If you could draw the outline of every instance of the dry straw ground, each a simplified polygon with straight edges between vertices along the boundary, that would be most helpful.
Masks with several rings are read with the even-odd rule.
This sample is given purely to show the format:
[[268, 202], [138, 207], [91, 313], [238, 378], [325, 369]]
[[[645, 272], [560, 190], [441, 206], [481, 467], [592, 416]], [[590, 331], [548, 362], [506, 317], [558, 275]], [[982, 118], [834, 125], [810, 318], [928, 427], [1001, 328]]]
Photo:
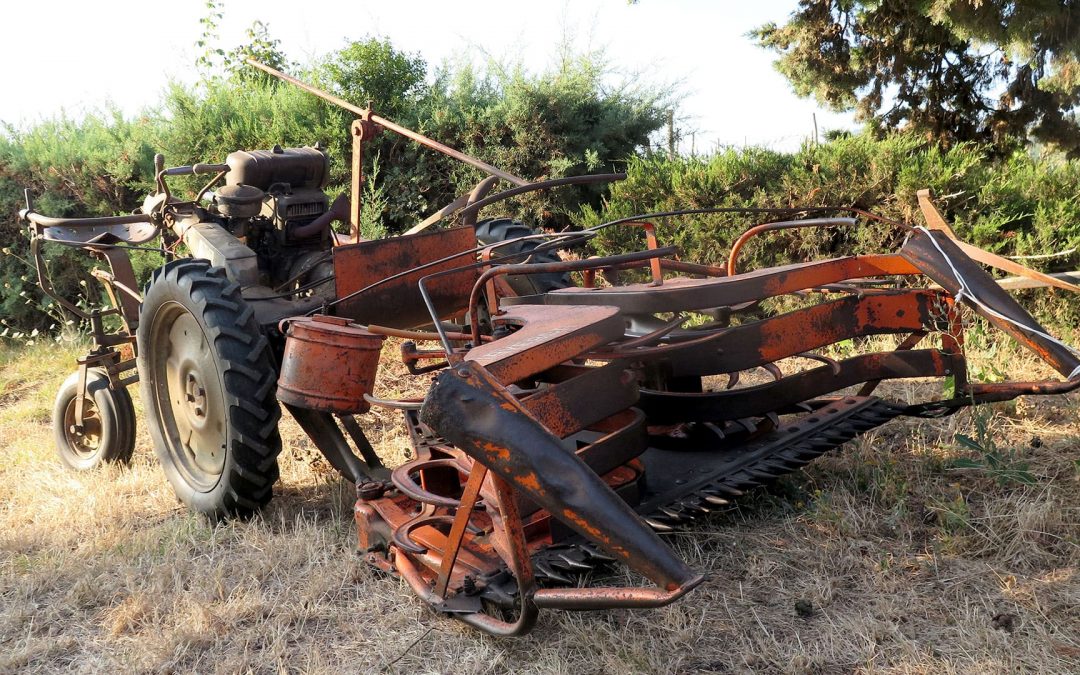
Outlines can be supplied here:
[[[464, 673], [839, 672], [1080, 672], [1080, 452], [1080, 398], [1027, 399], [987, 411], [989, 455], [957, 446], [955, 433], [971, 433], [973, 417], [968, 412], [937, 422], [899, 421], [848, 445], [805, 471], [670, 540], [693, 565], [710, 573], [707, 583], [682, 601], [663, 610], [543, 614], [537, 629], [525, 639], [496, 640], [429, 612], [401, 582], [372, 573], [353, 551], [351, 492], [292, 425], [286, 422], [281, 481], [271, 506], [257, 519], [213, 526], [179, 507], [154, 460], [145, 430], [141, 431], [133, 467], [80, 474], [65, 472], [54, 458], [47, 424], [53, 393], [72, 365], [77, 348], [49, 343], [0, 353], [0, 672], [336, 672]], [[1014, 375], [1041, 375], [1031, 361], [1011, 349], [984, 349], [973, 367], [988, 372], [1008, 362]], [[399, 457], [405, 439], [391, 415], [369, 415], [364, 423], [382, 451]], [[989, 469], [950, 469], [955, 457], [976, 458]], [[1037, 482], [1028, 485], [1007, 471], [1024, 465]], [[396, 394], [403, 381], [390, 378], [382, 393]]]

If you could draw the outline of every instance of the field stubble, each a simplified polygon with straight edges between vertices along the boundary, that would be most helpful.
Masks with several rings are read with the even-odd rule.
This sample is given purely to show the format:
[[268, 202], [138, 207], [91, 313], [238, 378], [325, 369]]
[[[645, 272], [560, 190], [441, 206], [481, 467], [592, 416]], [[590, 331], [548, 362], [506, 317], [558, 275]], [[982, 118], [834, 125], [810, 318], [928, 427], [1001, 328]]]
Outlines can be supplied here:
[[[133, 465], [80, 474], [65, 471], [54, 457], [48, 424], [52, 395], [73, 364], [77, 348], [49, 343], [0, 352], [0, 671], [396, 672], [479, 673], [506, 671], [560, 673], [739, 672], [1078, 672], [1080, 663], [1080, 397], [1029, 398], [983, 411], [987, 454], [956, 444], [956, 433], [971, 435], [975, 419], [969, 411], [938, 421], [900, 420], [869, 434], [733, 508], [669, 539], [692, 566], [709, 572], [707, 582], [679, 603], [660, 610], [583, 613], [544, 612], [536, 631], [523, 639], [494, 639], [431, 612], [399, 581], [374, 573], [355, 556], [351, 511], [353, 494], [291, 421], [283, 421], [282, 477], [270, 507], [253, 520], [212, 525], [180, 507], [156, 464], [147, 434], [141, 427]], [[392, 413], [365, 414], [361, 422], [380, 452], [394, 462], [403, 461], [406, 436]], [[1013, 376], [1042, 376], [1032, 360], [1015, 351], [1000, 349], [972, 356], [973, 369], [1009, 363]], [[380, 395], [417, 394], [400, 366], [385, 358]], [[1036, 479], [1028, 483], [993, 468], [991, 454]], [[984, 469], [950, 469], [958, 456], [976, 460]], [[941, 386], [909, 382], [892, 387]]]

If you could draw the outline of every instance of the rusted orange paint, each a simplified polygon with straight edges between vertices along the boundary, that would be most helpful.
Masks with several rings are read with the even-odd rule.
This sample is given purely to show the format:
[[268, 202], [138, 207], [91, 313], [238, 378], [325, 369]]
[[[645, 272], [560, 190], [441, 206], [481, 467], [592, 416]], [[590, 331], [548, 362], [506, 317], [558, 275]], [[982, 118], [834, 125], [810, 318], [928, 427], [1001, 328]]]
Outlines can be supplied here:
[[370, 408], [363, 395], [372, 393], [384, 336], [373, 334], [343, 318], [317, 315], [293, 319], [288, 323], [285, 352], [278, 381], [277, 398], [282, 401], [303, 408], [338, 413], [362, 413]]
[[[393, 328], [410, 328], [432, 322], [418, 290], [419, 279], [438, 272], [462, 268], [473, 263], [476, 256], [466, 255], [385, 281], [401, 272], [445, 258], [453, 254], [472, 250], [477, 245], [473, 227], [462, 227], [444, 230], [434, 230], [412, 235], [369, 241], [335, 248], [333, 257], [337, 296], [343, 300], [337, 305], [337, 313], [363, 323], [378, 323]], [[460, 273], [434, 278], [427, 283], [433, 301], [443, 317], [459, 314], [466, 308], [470, 291], [479, 274], [478, 269], [463, 269]]]
[[515, 477], [515, 481], [523, 487], [536, 493], [542, 495], [545, 493], [540, 484], [538, 479], [534, 473], [531, 473]]
[[585, 531], [593, 538], [598, 541], [610, 545], [610, 539], [606, 535], [604, 531], [598, 528], [581, 518], [577, 513], [570, 509], [564, 509], [563, 514], [565, 518]]
[[577, 307], [573, 306], [511, 306], [505, 315], [495, 319], [495, 324], [519, 326], [518, 330], [506, 338], [474, 348], [465, 357], [482, 366], [500, 383], [509, 384], [562, 363], [592, 348], [621, 337], [623, 333], [623, 321], [616, 308], [600, 306]]

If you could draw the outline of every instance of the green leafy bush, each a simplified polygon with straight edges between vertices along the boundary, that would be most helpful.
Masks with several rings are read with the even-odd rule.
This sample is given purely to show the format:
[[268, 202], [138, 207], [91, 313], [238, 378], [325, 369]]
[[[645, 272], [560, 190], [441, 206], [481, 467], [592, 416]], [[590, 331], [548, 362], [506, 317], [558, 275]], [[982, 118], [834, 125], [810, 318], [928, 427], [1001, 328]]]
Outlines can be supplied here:
[[[1017, 153], [1005, 159], [993, 160], [987, 148], [974, 144], [958, 144], [946, 150], [912, 135], [894, 134], [878, 141], [867, 135], [841, 136], [821, 145], [807, 144], [795, 153], [781, 153], [759, 148], [727, 149], [708, 156], [669, 158], [651, 155], [632, 158], [627, 180], [613, 186], [601, 209], [584, 207], [574, 222], [583, 228], [638, 213], [713, 207], [797, 207], [840, 206], [860, 208], [904, 223], [923, 224], [915, 196], [918, 189], [930, 188], [945, 217], [966, 241], [1006, 255], [1028, 255], [1064, 252], [1059, 256], [1024, 261], [1031, 266], [1048, 271], [1077, 269], [1080, 253], [1080, 162]], [[890, 225], [861, 222], [859, 226], [778, 232], [753, 240], [741, 255], [741, 269], [844, 254], [884, 252], [899, 246], [905, 233]], [[668, 218], [661, 238], [680, 246], [687, 258], [715, 264], [725, 263], [732, 242], [749, 227], [777, 216], [725, 214]], [[597, 240], [598, 251], [608, 253], [641, 242], [640, 233], [612, 227]]]
[[[929, 186], [962, 238], [1005, 255], [1066, 254], [1027, 262], [1044, 270], [1076, 269], [1080, 257], [1080, 163], [1019, 153], [1001, 158], [984, 146], [965, 142], [943, 149], [912, 135], [843, 135], [787, 153], [761, 148], [727, 149], [705, 156], [670, 158], [648, 152], [649, 136], [662, 125], [669, 102], [655, 87], [610, 84], [602, 58], [594, 54], [568, 56], [539, 76], [497, 64], [428, 66], [419, 56], [398, 51], [385, 40], [369, 39], [351, 43], [296, 74], [362, 107], [373, 99], [376, 112], [522, 177], [535, 180], [582, 173], [628, 170], [628, 179], [611, 187], [571, 188], [530, 195], [487, 209], [485, 217], [508, 213], [551, 228], [584, 227], [639, 213], [713, 207], [855, 206], [898, 220], [921, 223], [914, 193]], [[0, 257], [0, 310], [6, 323], [21, 330], [48, 328], [56, 319], [42, 313], [27, 256], [25, 228], [16, 221], [24, 186], [37, 195], [37, 209], [54, 216], [102, 215], [132, 211], [152, 187], [152, 154], [162, 151], [169, 165], [222, 160], [232, 150], [321, 143], [331, 156], [331, 195], [348, 189], [352, 115], [297, 88], [267, 78], [240, 76], [240, 58], [251, 53], [288, 68], [264, 27], [257, 28], [251, 48], [232, 50], [226, 74], [191, 87], [170, 85], [159, 107], [129, 121], [112, 110], [77, 121], [62, 118], [0, 133], [0, 247], [11, 253]], [[484, 176], [480, 171], [384, 131], [365, 148], [365, 231], [397, 234], [469, 189]], [[842, 254], [880, 252], [898, 247], [904, 233], [886, 224], [783, 232], [756, 239], [744, 252], [739, 269]], [[737, 235], [768, 217], [724, 214], [666, 219], [661, 240], [680, 246], [686, 258], [721, 265]], [[48, 255], [58, 291], [92, 304], [102, 301], [88, 273], [89, 258], [80, 252], [54, 247]], [[642, 231], [613, 227], [595, 242], [598, 253], [643, 246]], [[1072, 304], [1039, 301], [1038, 312], [1071, 321], [1080, 313]], [[136, 269], [144, 273], [158, 263], [151, 253], [137, 256]], [[194, 190], [194, 180], [177, 188]]]
[[[6, 327], [28, 331], [54, 326], [61, 315], [54, 309], [44, 313], [29, 253], [26, 227], [16, 217], [24, 204], [23, 189], [31, 190], [37, 211], [56, 216], [94, 216], [127, 212], [139, 205], [152, 183], [153, 151], [162, 121], [152, 114], [129, 121], [113, 110], [76, 121], [62, 117], [22, 130], [7, 127], [0, 137], [0, 247], [5, 251], [0, 257], [0, 317]], [[102, 302], [98, 284], [89, 276], [90, 260], [85, 253], [60, 246], [50, 246], [44, 253], [55, 289], [66, 297], [93, 304]]]
[[[351, 160], [350, 114], [290, 85], [268, 78], [242, 64], [249, 55], [282, 69], [290, 66], [263, 24], [251, 27], [248, 44], [229, 51], [210, 46], [221, 7], [213, 3], [204, 42], [208, 54], [199, 64], [222, 73], [192, 87], [172, 84], [158, 107], [130, 121], [112, 110], [76, 121], [60, 117], [25, 129], [6, 128], [0, 136], [0, 247], [12, 252], [0, 258], [0, 308], [5, 322], [21, 329], [46, 328], [55, 321], [39, 311], [39, 298], [25, 254], [27, 243], [25, 227], [16, 221], [24, 187], [32, 189], [39, 212], [60, 216], [98, 216], [133, 211], [153, 185], [153, 153], [162, 152], [169, 166], [221, 160], [232, 150], [321, 144], [331, 156], [331, 194], [347, 190]], [[550, 71], [535, 76], [496, 64], [481, 69], [468, 65], [431, 69], [419, 56], [400, 52], [385, 40], [371, 38], [349, 44], [297, 74], [362, 107], [373, 101], [375, 112], [530, 180], [621, 168], [662, 123], [665, 100], [657, 91], [629, 86], [609, 87], [599, 55], [568, 56]], [[364, 224], [371, 232], [399, 233], [468, 190], [484, 176], [478, 171], [385, 131], [364, 148], [365, 199], [372, 203]], [[581, 202], [600, 205], [601, 192], [588, 187], [531, 196], [499, 206], [550, 226], [564, 227]], [[57, 291], [90, 304], [101, 303], [96, 282], [89, 278], [90, 259], [84, 253], [52, 246], [48, 255]], [[137, 271], [148, 271], [156, 264], [149, 253], [135, 262]], [[175, 180], [177, 191], [195, 191], [197, 180]]]

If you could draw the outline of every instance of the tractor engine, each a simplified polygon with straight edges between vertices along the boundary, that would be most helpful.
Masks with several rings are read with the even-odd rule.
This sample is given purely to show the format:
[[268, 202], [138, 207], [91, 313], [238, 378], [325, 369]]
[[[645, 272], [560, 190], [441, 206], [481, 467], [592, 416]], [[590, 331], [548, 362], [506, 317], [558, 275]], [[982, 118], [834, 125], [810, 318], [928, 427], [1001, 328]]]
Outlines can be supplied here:
[[[332, 234], [328, 218], [320, 218], [328, 211], [328, 198], [323, 190], [329, 178], [329, 158], [320, 147], [284, 148], [276, 146], [271, 150], [237, 151], [228, 155], [226, 163], [230, 168], [224, 185], [213, 193], [209, 210], [224, 230], [254, 254], [254, 260], [247, 260], [248, 268], [257, 267], [258, 285], [275, 288], [285, 285], [292, 290], [330, 275], [332, 270], [328, 252], [332, 244]], [[319, 291], [332, 293], [332, 283], [326, 283]]]

